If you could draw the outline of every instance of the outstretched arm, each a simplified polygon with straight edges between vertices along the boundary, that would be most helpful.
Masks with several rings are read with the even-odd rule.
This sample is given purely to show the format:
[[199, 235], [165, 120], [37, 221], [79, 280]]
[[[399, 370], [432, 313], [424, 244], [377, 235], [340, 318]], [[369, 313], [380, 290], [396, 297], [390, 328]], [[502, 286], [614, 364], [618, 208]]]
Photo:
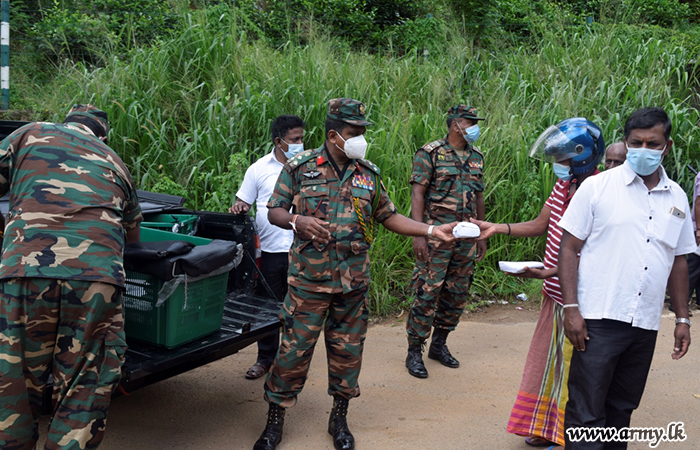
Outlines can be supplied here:
[[471, 219], [471, 221], [479, 226], [481, 230], [481, 234], [478, 240], [484, 240], [496, 234], [509, 234], [515, 237], [531, 237], [542, 236], [547, 232], [551, 211], [549, 207], [544, 206], [537, 218], [533, 220], [519, 223], [501, 224], [496, 224], [480, 220]]
[[[409, 236], [421, 236], [428, 237], [428, 231], [430, 227], [426, 224], [408, 218], [400, 214], [393, 214], [381, 224], [389, 230], [398, 234]], [[433, 227], [432, 237], [449, 242], [455, 239], [452, 230], [457, 225], [457, 221], [452, 223]]]

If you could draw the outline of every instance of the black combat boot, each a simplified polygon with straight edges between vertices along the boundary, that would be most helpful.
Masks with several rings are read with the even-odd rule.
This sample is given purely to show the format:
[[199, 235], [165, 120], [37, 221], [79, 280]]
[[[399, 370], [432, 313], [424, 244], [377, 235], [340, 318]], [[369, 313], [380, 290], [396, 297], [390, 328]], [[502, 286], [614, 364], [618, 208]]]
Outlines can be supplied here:
[[354, 450], [354, 438], [348, 427], [346, 419], [349, 400], [339, 395], [335, 395], [332, 409], [330, 414], [329, 421], [328, 432], [333, 438], [333, 443], [336, 450]]
[[450, 353], [446, 344], [447, 335], [449, 334], [450, 330], [436, 328], [434, 331], [430, 347], [428, 353], [428, 358], [439, 361], [444, 366], [452, 368], [458, 368], [460, 364]]
[[406, 359], [406, 366], [410, 374], [415, 377], [420, 378], [428, 378], [428, 373], [425, 367], [422, 357], [422, 344], [417, 344], [415, 345], [409, 345], [407, 358]]
[[275, 404], [270, 403], [269, 406], [267, 424], [261, 436], [255, 444], [253, 450], [275, 450], [276, 446], [281, 442], [282, 438], [285, 412], [285, 408]]

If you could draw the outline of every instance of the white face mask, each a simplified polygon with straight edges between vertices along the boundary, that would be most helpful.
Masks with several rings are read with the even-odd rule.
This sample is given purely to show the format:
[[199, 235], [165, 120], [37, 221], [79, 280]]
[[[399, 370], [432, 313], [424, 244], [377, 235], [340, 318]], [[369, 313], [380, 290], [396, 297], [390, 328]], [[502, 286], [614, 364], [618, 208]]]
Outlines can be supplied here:
[[341, 149], [336, 143], [335, 145], [345, 153], [348, 158], [353, 159], [361, 159], [365, 157], [368, 144], [363, 134], [346, 140], [338, 133], [337, 136], [345, 142], [344, 149]]

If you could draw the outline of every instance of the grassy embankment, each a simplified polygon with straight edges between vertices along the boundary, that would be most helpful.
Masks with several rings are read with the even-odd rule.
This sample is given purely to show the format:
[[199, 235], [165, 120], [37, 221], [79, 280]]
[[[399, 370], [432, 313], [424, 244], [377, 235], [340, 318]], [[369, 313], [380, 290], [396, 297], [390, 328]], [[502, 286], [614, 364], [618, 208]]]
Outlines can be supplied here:
[[[673, 118], [675, 150], [664, 165], [688, 189], [691, 178], [684, 164], [698, 162], [698, 111], [688, 106], [699, 97], [690, 98], [687, 67], [692, 56], [687, 49], [613, 25], [599, 31], [547, 34], [535, 48], [504, 47], [501, 51], [476, 49], [468, 39], [453, 34], [441, 54], [433, 52], [427, 60], [412, 53], [404, 57], [348, 52], [345, 46], [318, 37], [309, 46], [273, 48], [250, 38], [232, 21], [201, 15], [193, 15], [182, 21], [182, 33], [151, 48], [135, 51], [127, 58], [107, 57], [105, 67], [96, 71], [73, 65], [60, 68], [55, 82], [36, 91], [37, 103], [60, 116], [74, 101], [90, 101], [107, 109], [113, 121], [112, 146], [121, 154], [141, 189], [165, 188], [190, 198], [188, 207], [227, 209], [248, 163], [269, 150], [268, 125], [278, 114], [295, 113], [308, 122], [306, 148], [322, 143], [326, 101], [343, 96], [364, 100], [374, 126], [368, 129], [369, 157], [381, 168], [385, 184], [401, 213], [409, 214], [410, 202], [409, 178], [413, 151], [423, 144], [443, 136], [445, 112], [449, 105], [464, 102], [475, 105], [486, 118], [478, 145], [486, 155], [487, 219], [514, 222], [532, 219], [538, 214], [555, 180], [550, 168], [527, 157], [528, 148], [543, 129], [567, 117], [586, 116], [602, 128], [607, 143], [621, 138], [623, 121], [637, 107], [663, 105]], [[381, 230], [373, 250], [372, 310], [382, 315], [409, 304], [405, 297], [412, 267], [411, 240]], [[520, 291], [537, 292], [537, 282], [526, 285], [497, 271], [497, 261], [542, 259], [544, 239], [512, 239], [503, 236], [490, 239], [487, 257], [477, 270], [473, 292], [482, 296], [494, 295], [511, 300]]]

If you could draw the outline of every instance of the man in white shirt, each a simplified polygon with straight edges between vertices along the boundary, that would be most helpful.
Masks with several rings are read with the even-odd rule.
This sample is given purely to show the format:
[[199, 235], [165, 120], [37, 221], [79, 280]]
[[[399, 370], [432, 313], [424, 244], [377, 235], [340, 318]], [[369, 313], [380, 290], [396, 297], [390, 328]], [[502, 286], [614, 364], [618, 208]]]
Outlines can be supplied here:
[[[299, 117], [292, 115], [283, 115], [276, 118], [271, 124], [271, 135], [274, 147], [271, 152], [254, 163], [247, 170], [233, 206], [228, 211], [235, 214], [247, 214], [254, 201], [257, 209], [256, 222], [261, 245], [261, 272], [280, 304], [285, 298], [287, 291], [288, 253], [294, 237], [292, 230], [286, 230], [273, 225], [269, 222], [267, 204], [282, 169], [287, 160], [303, 150], [303, 140], [305, 123]], [[275, 332], [258, 341], [258, 354], [256, 363], [246, 372], [246, 379], [256, 379], [268, 372], [276, 355], [279, 345], [279, 329]], [[259, 282], [257, 288], [258, 295], [270, 296], [263, 283]]]
[[582, 185], [559, 223], [563, 233], [559, 254], [559, 275], [564, 301], [564, 331], [576, 350], [572, 357], [568, 384], [569, 398], [565, 413], [566, 449], [627, 449], [627, 442], [603, 442], [599, 439], [589, 441], [572, 439], [574, 428], [608, 427], [618, 429], [629, 426], [632, 411], [639, 405], [651, 363], [667, 287], [677, 316], [672, 359], [679, 359], [687, 352], [690, 340], [687, 298], [688, 292], [688, 273], [685, 255], [696, 248], [687, 196], [677, 184], [669, 179], [660, 162], [672, 147], [671, 120], [662, 108], [643, 108], [633, 113], [625, 123], [624, 134], [628, 160], [618, 168], [588, 179]]

